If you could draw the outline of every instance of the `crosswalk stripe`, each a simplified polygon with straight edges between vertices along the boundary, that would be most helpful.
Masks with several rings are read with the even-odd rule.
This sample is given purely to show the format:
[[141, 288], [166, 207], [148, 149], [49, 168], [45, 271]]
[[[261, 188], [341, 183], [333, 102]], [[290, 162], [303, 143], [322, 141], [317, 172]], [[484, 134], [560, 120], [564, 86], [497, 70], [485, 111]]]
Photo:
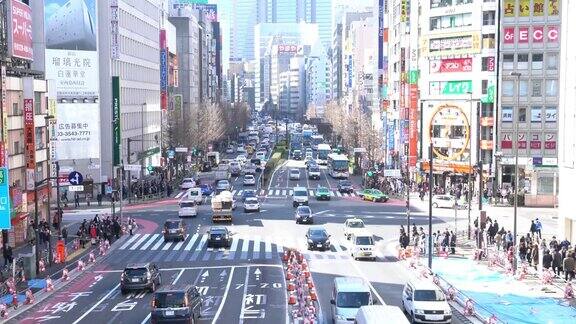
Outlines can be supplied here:
[[156, 244], [150, 249], [152, 250], [157, 250], [164, 241], [163, 237], [162, 239], [158, 240]]
[[332, 197], [336, 196], [335, 195], [333, 191], [330, 191], [330, 196]]
[[314, 191], [313, 190], [309, 190], [309, 195], [312, 196], [314, 195]]
[[243, 192], [243, 190], [239, 190], [237, 194], [239, 195], [237, 196], [241, 196]]
[[231, 253], [236, 251], [238, 244], [240, 240], [239, 238], [234, 238], [232, 242], [232, 244], [229, 250]]
[[161, 235], [157, 234], [153, 234], [149, 240], [141, 247], [140, 246], [140, 250], [145, 250]]
[[163, 246], [161, 250], [163, 250], [164, 251], [169, 249], [174, 243], [173, 241], [169, 241], [171, 242], [166, 242], [164, 246]]
[[270, 237], [267, 237], [265, 240], [265, 252], [267, 252], [265, 253], [272, 252], [272, 239], [274, 238]]
[[261, 237], [259, 236], [255, 236], [253, 240], [254, 241], [254, 245], [253, 250], [255, 252], [260, 252], [260, 247]]
[[249, 241], [245, 238], [243, 236], [242, 241], [241, 251], [243, 252], [247, 252], [249, 247]]
[[136, 234], [132, 237], [119, 248], [121, 250], [125, 249], [137, 239], [138, 239], [139, 236], [140, 238], [140, 234]]
[[143, 234], [139, 240], [133, 245], [128, 249], [133, 250], [134, 250], [139, 246], [147, 239], [149, 238], [150, 234]]
[[343, 194], [338, 191], [336, 193], [336, 195], [339, 197], [343, 196], [341, 195]]
[[331, 245], [335, 248], [336, 252], [343, 252], [343, 250], [340, 244], [338, 243], [334, 243]]
[[174, 197], [177, 199], [181, 197], [185, 194], [185, 191], [183, 191], [179, 193]]
[[232, 193], [233, 197], [236, 193], [236, 190], [233, 190]]
[[275, 193], [276, 196], [279, 196], [280, 194], [280, 190], [276, 190]]
[[174, 246], [173, 250], [179, 250], [187, 240], [189, 237], [190, 239], [190, 235], [186, 235], [185, 239], [179, 242]]
[[207, 235], [202, 235], [199, 245], [197, 246], [195, 250], [197, 251], [201, 251], [206, 244], [205, 244], [207, 240]]
[[190, 251], [193, 245], [197, 240], [199, 236], [197, 232], [196, 234], [194, 234], [188, 243], [183, 250]]
[[270, 196], [273, 195], [273, 191], [271, 188], [268, 192], [269, 197]]
[[286, 195], [286, 190], [282, 190], [282, 195]]
[[289, 194], [290, 196], [293, 195], [293, 190], [289, 190]]
[[261, 197], [262, 196], [265, 195], [265, 191], [266, 192], [263, 188], [260, 192]]

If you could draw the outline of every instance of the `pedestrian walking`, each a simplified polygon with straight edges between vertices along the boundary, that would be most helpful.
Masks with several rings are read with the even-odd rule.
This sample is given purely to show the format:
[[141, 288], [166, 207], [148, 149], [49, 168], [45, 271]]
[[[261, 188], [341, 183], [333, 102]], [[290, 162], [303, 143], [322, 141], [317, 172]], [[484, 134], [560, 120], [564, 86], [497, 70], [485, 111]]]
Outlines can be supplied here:
[[542, 225], [539, 219], [537, 218], [536, 217], [535, 223], [536, 231], [538, 235], [539, 239], [542, 239]]
[[408, 236], [403, 232], [400, 237], [399, 242], [402, 249], [406, 249], [407, 245], [408, 247], [409, 241]]
[[560, 270], [562, 266], [562, 256], [559, 250], [555, 250], [552, 254], [553, 258], [552, 265], [552, 269], [555, 274], [559, 276], [560, 276]]
[[548, 250], [545, 250], [542, 263], [544, 269], [549, 269], [552, 267], [553, 257], [550, 253], [550, 250], [546, 249]]
[[511, 249], [509, 248], [513, 246], [513, 236], [510, 230], [508, 230], [505, 237], [506, 249], [506, 250]]
[[500, 249], [502, 245], [502, 234], [498, 232], [495, 236], [494, 240], [497, 247], [497, 251], [500, 251]]
[[533, 265], [535, 269], [537, 269], [539, 262], [539, 249], [537, 244], [535, 243], [532, 247], [531, 255], [532, 265]]
[[575, 262], [574, 255], [570, 252], [563, 260], [563, 269], [566, 281], [571, 281], [574, 279], [575, 273], [574, 274], [575, 266]]
[[555, 236], [554, 235], [549, 243], [549, 246], [550, 250], [554, 251], [558, 249], [559, 245], [558, 241], [557, 241]]
[[63, 227], [61, 231], [62, 240], [63, 238], [65, 245], [67, 242], [68, 235], [67, 228], [65, 227]]
[[450, 240], [451, 254], [455, 254], [456, 242], [456, 235], [455, 233], [451, 231], [450, 234]]
[[9, 261], [8, 251], [8, 247], [6, 243], [3, 247], [3, 251], [4, 265], [6, 266], [11, 263]]
[[78, 193], [75, 193], [74, 198], [75, 207], [78, 208], [80, 206], [79, 201], [80, 197], [79, 197]]
[[102, 193], [98, 193], [97, 196], [97, 202], [98, 206], [101, 206], [102, 204], [102, 200], [103, 196]]
[[527, 251], [528, 250], [525, 242], [523, 241], [521, 241], [519, 247], [519, 255], [520, 259], [522, 262], [526, 261]]
[[129, 218], [128, 223], [128, 227], [129, 233], [132, 237], [133, 233], [133, 226], [134, 228], [133, 219], [131, 218]]
[[529, 230], [533, 237], [535, 235], [536, 231], [536, 225], [534, 221], [535, 220], [531, 220], [530, 230], [529, 228]]

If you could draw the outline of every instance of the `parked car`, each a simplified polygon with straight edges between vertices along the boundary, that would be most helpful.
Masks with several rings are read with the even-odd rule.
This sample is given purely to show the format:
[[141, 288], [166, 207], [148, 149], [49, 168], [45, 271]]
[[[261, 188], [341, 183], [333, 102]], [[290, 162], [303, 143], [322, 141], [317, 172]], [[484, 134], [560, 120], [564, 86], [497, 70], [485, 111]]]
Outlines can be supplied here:
[[312, 212], [309, 206], [298, 206], [295, 211], [295, 220], [297, 224], [306, 223], [313, 224], [313, 217]]
[[165, 221], [163, 231], [164, 241], [167, 242], [171, 240], [177, 241], [179, 240], [184, 241], [186, 234], [186, 229], [185, 225], [183, 221], [179, 219], [169, 219]]
[[308, 250], [315, 250], [313, 249], [322, 250], [329, 250], [331, 247], [331, 243], [329, 239], [331, 236], [327, 232], [325, 228], [321, 226], [314, 226], [309, 228], [306, 234], [307, 246]]
[[181, 286], [171, 285], [162, 288], [155, 292], [152, 301], [152, 306], [150, 315], [151, 323], [197, 323], [201, 315], [202, 299], [201, 295], [197, 287], [190, 285]]
[[208, 234], [207, 247], [217, 247], [215, 248], [224, 247], [230, 247], [232, 243], [232, 236], [230, 231], [226, 227], [222, 226], [211, 226], [207, 233]]
[[245, 213], [253, 211], [260, 212], [260, 205], [258, 199], [255, 197], [249, 197], [244, 200], [244, 211]]
[[320, 186], [319, 185], [315, 192], [315, 196], [316, 200], [330, 200], [331, 198], [331, 194], [330, 190], [326, 187]]
[[131, 290], [144, 290], [148, 289], [152, 292], [156, 291], [157, 287], [161, 285], [161, 275], [155, 263], [134, 263], [126, 265], [121, 275], [120, 286], [122, 295]]
[[337, 190], [341, 193], [353, 193], [354, 191], [354, 189], [350, 180], [340, 180], [338, 181]]
[[390, 199], [389, 198], [388, 196], [377, 189], [365, 189], [361, 191], [357, 194], [364, 200], [366, 200], [376, 202], [386, 202]]

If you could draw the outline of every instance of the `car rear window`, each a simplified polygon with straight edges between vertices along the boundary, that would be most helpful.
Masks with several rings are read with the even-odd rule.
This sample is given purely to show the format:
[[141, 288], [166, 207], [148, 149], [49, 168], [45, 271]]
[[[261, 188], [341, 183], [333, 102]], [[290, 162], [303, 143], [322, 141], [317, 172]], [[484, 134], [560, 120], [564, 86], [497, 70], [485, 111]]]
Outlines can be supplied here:
[[165, 223], [165, 227], [166, 227], [170, 229], [174, 229], [179, 227], [179, 223], [177, 222], [167, 222]]
[[154, 302], [157, 308], [173, 308], [184, 307], [186, 306], [185, 301], [185, 292], [162, 292], [160, 293], [156, 293]]
[[181, 202], [180, 205], [181, 208], [194, 207], [195, 205], [195, 203], [193, 202]]
[[124, 273], [128, 276], [132, 277], [133, 276], [142, 276], [146, 275], [147, 271], [147, 269], [145, 268], [127, 268], [129, 269], [125, 269]]

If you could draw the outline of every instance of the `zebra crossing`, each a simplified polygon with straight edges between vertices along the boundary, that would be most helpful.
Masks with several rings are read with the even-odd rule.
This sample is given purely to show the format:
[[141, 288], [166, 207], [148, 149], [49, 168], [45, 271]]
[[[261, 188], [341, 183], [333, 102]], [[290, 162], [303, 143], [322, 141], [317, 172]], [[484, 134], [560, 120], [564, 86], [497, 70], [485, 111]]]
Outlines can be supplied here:
[[[273, 188], [267, 189], [255, 190], [259, 196], [268, 197], [280, 197], [284, 198], [292, 195], [293, 191], [292, 189], [280, 188]], [[337, 190], [330, 190], [331, 197], [358, 197], [357, 192], [349, 193], [342, 193]], [[252, 189], [237, 189], [230, 191], [234, 197], [242, 197], [245, 191], [248, 190], [255, 191]], [[313, 197], [315, 194], [315, 189], [308, 189], [309, 196]], [[173, 198], [177, 199], [181, 198], [186, 192], [180, 192]]]
[[166, 261], [201, 261], [224, 260], [252, 260], [259, 259], [278, 260], [286, 249], [297, 249], [303, 252], [307, 259], [350, 259], [347, 249], [348, 242], [339, 242], [333, 241], [330, 250], [324, 251], [308, 251], [306, 239], [287, 236], [286, 237], [278, 236], [246, 235], [238, 234], [233, 236], [232, 245], [228, 248], [213, 248], [207, 246], [208, 234], [188, 234], [184, 241], [174, 242], [165, 242], [162, 234], [135, 234], [122, 244], [115, 252], [122, 255], [121, 260], [127, 262], [157, 262], [161, 260]]

